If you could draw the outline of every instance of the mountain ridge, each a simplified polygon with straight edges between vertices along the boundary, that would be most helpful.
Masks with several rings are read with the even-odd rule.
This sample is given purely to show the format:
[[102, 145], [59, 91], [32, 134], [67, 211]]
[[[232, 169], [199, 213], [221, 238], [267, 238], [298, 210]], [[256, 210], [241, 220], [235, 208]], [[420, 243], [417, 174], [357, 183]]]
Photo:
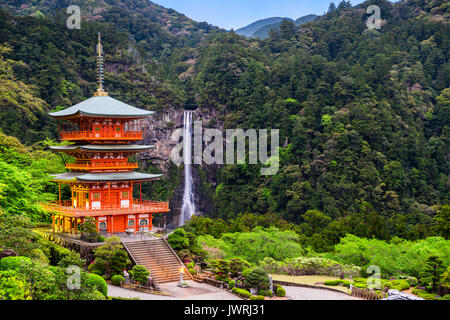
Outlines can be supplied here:
[[248, 38], [256, 38], [263, 39], [267, 38], [270, 30], [273, 29], [277, 29], [283, 20], [294, 22], [298, 26], [308, 22], [314, 21], [318, 16], [314, 14], [310, 14], [297, 18], [299, 19], [293, 20], [292, 18], [284, 17], [274, 17], [258, 20], [244, 27], [235, 30], [236, 34], [242, 35]]

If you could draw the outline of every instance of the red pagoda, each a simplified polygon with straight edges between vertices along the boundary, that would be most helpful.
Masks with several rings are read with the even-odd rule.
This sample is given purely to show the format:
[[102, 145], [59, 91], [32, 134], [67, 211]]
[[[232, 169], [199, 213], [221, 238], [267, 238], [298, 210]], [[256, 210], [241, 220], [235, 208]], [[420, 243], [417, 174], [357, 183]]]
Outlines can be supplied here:
[[[94, 217], [99, 233], [121, 233], [127, 231], [147, 231], [152, 229], [152, 214], [169, 212], [169, 203], [143, 200], [141, 194], [139, 199], [133, 199], [133, 190], [138, 184], [141, 191], [142, 182], [158, 179], [162, 174], [148, 174], [132, 171], [138, 167], [137, 163], [128, 162], [129, 157], [155, 146], [135, 144], [143, 138], [144, 120], [155, 112], [136, 108], [108, 96], [103, 87], [103, 65], [102, 48], [99, 35], [97, 48], [98, 88], [93, 97], [66, 109], [49, 114], [60, 122], [59, 132], [61, 140], [74, 142], [74, 144], [49, 147], [54, 151], [67, 153], [75, 158], [75, 163], [67, 163], [66, 167], [70, 172], [54, 175], [52, 180], [59, 183], [59, 198], [57, 202], [42, 205], [45, 210], [52, 213], [52, 230], [76, 234], [79, 225], [88, 217]], [[70, 185], [72, 195], [70, 201], [61, 200], [61, 183]]]

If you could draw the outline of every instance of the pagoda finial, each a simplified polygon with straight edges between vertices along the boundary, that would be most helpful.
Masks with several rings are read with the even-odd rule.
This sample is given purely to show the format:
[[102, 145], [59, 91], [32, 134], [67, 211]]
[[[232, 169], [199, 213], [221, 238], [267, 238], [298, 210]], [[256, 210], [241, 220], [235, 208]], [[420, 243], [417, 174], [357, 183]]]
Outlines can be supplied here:
[[101, 35], [99, 31], [98, 36], [98, 43], [96, 47], [97, 49], [97, 73], [98, 71], [97, 77], [97, 81], [98, 85], [97, 90], [98, 91], [94, 92], [94, 96], [106, 96], [109, 94], [103, 90], [103, 78], [104, 80], [103, 71], [103, 49], [101, 43]]

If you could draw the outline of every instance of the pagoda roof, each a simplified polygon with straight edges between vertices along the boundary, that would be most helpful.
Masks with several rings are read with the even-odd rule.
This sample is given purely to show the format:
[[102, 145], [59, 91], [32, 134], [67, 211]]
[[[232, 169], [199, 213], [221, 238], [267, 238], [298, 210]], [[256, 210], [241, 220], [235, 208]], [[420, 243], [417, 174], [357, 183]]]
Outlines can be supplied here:
[[148, 117], [154, 114], [155, 112], [137, 108], [127, 104], [108, 96], [94, 96], [77, 104], [60, 111], [49, 113], [49, 115], [55, 118], [72, 118], [78, 116], [88, 116], [93, 117], [97, 116], [119, 118], [123, 117], [124, 118], [130, 117], [131, 118], [141, 118]]
[[149, 145], [127, 144], [116, 144], [112, 145], [100, 144], [95, 145], [91, 144], [89, 145], [73, 145], [53, 146], [49, 146], [49, 148], [55, 151], [102, 151], [106, 152], [111, 151], [139, 151], [152, 149], [156, 147], [153, 145]]
[[127, 181], [131, 180], [136, 181], [151, 180], [156, 179], [162, 176], [162, 174], [149, 174], [137, 172], [106, 172], [94, 173], [72, 172], [63, 173], [52, 175], [52, 181], [63, 182], [97, 182], [120, 181]]

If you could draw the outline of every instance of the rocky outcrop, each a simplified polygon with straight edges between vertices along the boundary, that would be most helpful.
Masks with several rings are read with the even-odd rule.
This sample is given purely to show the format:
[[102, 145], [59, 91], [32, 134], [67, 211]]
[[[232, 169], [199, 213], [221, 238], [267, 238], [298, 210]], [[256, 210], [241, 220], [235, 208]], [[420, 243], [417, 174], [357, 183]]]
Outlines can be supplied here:
[[[148, 120], [145, 136], [143, 142], [145, 144], [155, 145], [155, 148], [140, 154], [139, 157], [143, 164], [144, 170], [150, 163], [161, 169], [165, 179], [172, 178], [169, 174], [178, 174], [177, 180], [181, 181], [173, 191], [173, 196], [169, 200], [172, 220], [167, 222], [172, 224], [179, 219], [177, 218], [181, 210], [184, 186], [183, 171], [183, 164], [180, 165], [176, 173], [169, 169], [173, 164], [171, 160], [171, 152], [178, 142], [172, 141], [172, 135], [175, 130], [183, 127], [184, 115], [184, 109], [179, 109], [169, 108], [162, 112], [158, 112]], [[193, 165], [192, 172], [194, 184], [196, 215], [214, 215], [214, 207], [212, 201], [212, 195], [216, 186], [216, 178], [218, 166], [201, 164], [202, 165]], [[194, 121], [202, 121], [203, 130], [211, 127], [223, 129], [223, 123], [219, 119], [219, 115], [216, 110], [202, 110], [198, 109], [194, 111]]]

